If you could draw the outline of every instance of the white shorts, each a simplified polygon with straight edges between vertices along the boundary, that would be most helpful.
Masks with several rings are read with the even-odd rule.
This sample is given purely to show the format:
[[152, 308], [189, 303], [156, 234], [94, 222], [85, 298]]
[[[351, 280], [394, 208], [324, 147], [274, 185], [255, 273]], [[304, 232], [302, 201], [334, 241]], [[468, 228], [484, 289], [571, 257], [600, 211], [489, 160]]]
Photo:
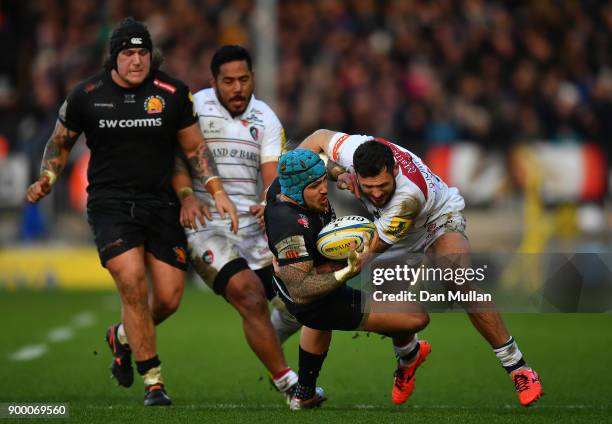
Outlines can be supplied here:
[[218, 273], [225, 265], [236, 259], [243, 258], [252, 270], [257, 270], [271, 265], [273, 256], [269, 249], [264, 233], [256, 222], [240, 228], [237, 234], [231, 233], [228, 220], [212, 223], [207, 223], [207, 227], [194, 231], [186, 231], [188, 248], [192, 265], [209, 287], [213, 288], [213, 284]]
[[462, 211], [465, 207], [465, 203], [463, 198], [456, 189], [451, 188], [454, 192], [450, 193], [449, 199], [444, 204], [440, 211], [423, 226], [411, 229], [402, 240], [392, 247], [395, 249], [399, 249], [410, 252], [425, 252], [438, 238], [447, 233], [455, 232], [460, 233], [465, 235], [466, 221]]

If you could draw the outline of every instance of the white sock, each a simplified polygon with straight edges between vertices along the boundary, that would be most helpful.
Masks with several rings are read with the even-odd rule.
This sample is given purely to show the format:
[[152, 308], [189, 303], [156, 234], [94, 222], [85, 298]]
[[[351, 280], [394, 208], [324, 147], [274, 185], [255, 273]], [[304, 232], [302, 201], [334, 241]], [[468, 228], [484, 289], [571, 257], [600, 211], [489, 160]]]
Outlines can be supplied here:
[[397, 359], [400, 367], [406, 367], [410, 365], [417, 358], [419, 349], [418, 338], [416, 333], [410, 342], [404, 346], [393, 346], [395, 353]]
[[273, 383], [280, 392], [284, 393], [298, 382], [298, 375], [290, 368], [288, 368], [288, 371], [280, 377], [276, 379], [273, 379]]
[[156, 384], [163, 384], [163, 379], [161, 373], [161, 366], [160, 366], [149, 369], [143, 376], [143, 378], [145, 386], [148, 386]]
[[496, 355], [504, 368], [509, 373], [521, 369], [528, 369], [527, 365], [519, 348], [512, 335], [505, 344], [500, 347], [493, 350]]
[[121, 322], [117, 330], [117, 336], [119, 340], [119, 342], [123, 345], [127, 345], [128, 343], [128, 341], [123, 324]]
[[281, 311], [277, 308], [274, 308], [271, 313], [270, 317], [272, 325], [275, 330], [281, 346], [287, 339], [301, 328], [301, 324], [287, 311]]

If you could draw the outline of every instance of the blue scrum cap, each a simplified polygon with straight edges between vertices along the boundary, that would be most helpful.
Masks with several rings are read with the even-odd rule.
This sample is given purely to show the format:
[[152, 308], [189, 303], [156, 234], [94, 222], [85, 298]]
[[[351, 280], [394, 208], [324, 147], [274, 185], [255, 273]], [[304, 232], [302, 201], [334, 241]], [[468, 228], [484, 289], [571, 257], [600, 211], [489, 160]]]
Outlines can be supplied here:
[[319, 156], [310, 150], [298, 148], [288, 152], [280, 158], [278, 166], [278, 176], [281, 188], [281, 192], [288, 197], [294, 200], [301, 206], [306, 206], [303, 197], [303, 191], [309, 184], [323, 176], [326, 172], [325, 164]]

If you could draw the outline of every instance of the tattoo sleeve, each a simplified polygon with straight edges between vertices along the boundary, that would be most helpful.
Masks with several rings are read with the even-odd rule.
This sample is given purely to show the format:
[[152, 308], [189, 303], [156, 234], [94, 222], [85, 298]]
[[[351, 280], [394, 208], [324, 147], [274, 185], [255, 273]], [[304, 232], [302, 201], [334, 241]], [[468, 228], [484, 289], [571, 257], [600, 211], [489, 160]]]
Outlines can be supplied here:
[[48, 170], [59, 176], [63, 170], [67, 162], [69, 154], [74, 145], [78, 139], [79, 133], [71, 131], [58, 121], [56, 124], [54, 131], [50, 138], [46, 144], [41, 164], [40, 172]]
[[330, 293], [344, 283], [336, 280], [333, 273], [317, 274], [316, 270], [313, 266], [313, 261], [306, 261], [282, 266], [281, 265], [278, 275], [282, 280], [287, 288], [291, 297], [296, 304], [307, 304]]
[[343, 173], [346, 172], [346, 169], [337, 163], [330, 159], [328, 159], [327, 166], [327, 174], [328, 178], [334, 181], [337, 181], [338, 174], [339, 175]]
[[207, 147], [205, 142], [202, 142], [198, 147], [195, 155], [189, 158], [189, 164], [193, 175], [199, 177], [203, 185], [212, 177], [218, 177], [219, 175], [215, 162], [211, 152]]
[[188, 164], [187, 159], [181, 152], [177, 151], [175, 155], [175, 163], [173, 173], [174, 176], [183, 176], [192, 177], [190, 170], [190, 168]]

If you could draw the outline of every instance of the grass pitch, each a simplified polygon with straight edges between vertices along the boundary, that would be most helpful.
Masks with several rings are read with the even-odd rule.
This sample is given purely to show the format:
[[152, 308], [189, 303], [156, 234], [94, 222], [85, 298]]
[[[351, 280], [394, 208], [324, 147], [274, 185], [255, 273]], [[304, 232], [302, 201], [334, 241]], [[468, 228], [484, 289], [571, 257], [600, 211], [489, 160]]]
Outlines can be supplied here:
[[[142, 386], [138, 378], [131, 389], [118, 388], [109, 377], [110, 354], [104, 342], [105, 328], [119, 317], [119, 302], [115, 293], [0, 292], [0, 315], [2, 326], [0, 349], [0, 402], [69, 403], [71, 422], [162, 422], [166, 423], [215, 422], [275, 423], [280, 422], [377, 422], [381, 423], [480, 422], [605, 422], [612, 422], [612, 382], [610, 371], [612, 340], [612, 314], [509, 314], [504, 317], [529, 363], [540, 373], [546, 395], [530, 408], [519, 407], [512, 384], [488, 346], [472, 327], [464, 313], [433, 314], [429, 327], [419, 335], [432, 343], [432, 354], [417, 374], [416, 391], [406, 405], [395, 407], [390, 399], [394, 361], [390, 340], [374, 334], [336, 332], [319, 380], [330, 398], [321, 409], [290, 414], [279, 394], [271, 389], [266, 371], [246, 345], [237, 313], [220, 297], [188, 288], [179, 312], [158, 328], [158, 347], [167, 387], [174, 403], [171, 408], [155, 409], [142, 407]], [[297, 367], [297, 339], [294, 335], [284, 347], [290, 365]]]

